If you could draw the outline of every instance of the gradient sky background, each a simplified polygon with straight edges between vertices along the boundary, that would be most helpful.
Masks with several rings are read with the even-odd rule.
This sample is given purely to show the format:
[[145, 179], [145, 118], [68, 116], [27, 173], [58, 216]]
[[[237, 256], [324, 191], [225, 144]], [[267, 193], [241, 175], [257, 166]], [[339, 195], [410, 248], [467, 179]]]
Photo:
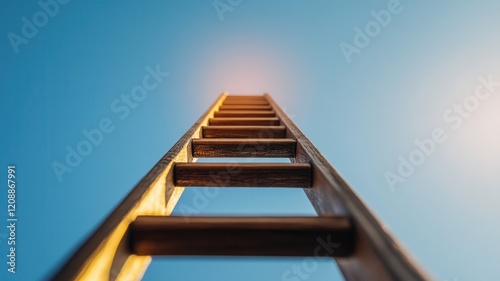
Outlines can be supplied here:
[[[353, 186], [364, 200], [422, 264], [439, 280], [500, 280], [500, 223], [500, 87], [456, 130], [443, 120], [442, 113], [474, 93], [480, 75], [500, 82], [500, 1], [445, 1], [401, 0], [402, 11], [348, 63], [339, 46], [343, 41], [352, 45], [356, 26], [363, 28], [373, 18], [369, 11], [385, 9], [390, 1], [244, 1], [220, 19], [211, 1], [73, 1], [61, 7], [27, 44], [21, 44], [16, 55], [7, 37], [8, 32], [21, 33], [22, 17], [30, 18], [42, 8], [34, 1], [4, 1], [0, 12], [1, 92], [1, 164], [5, 178], [8, 163], [17, 165], [18, 225], [18, 274], [7, 275], [5, 227], [0, 227], [1, 280], [41, 280], [53, 272], [224, 90], [237, 94], [270, 93], [318, 148]], [[258, 259], [171, 258], [153, 262], [143, 280], [282, 280], [282, 274], [303, 259]], [[199, 212], [205, 214], [315, 214], [301, 190], [241, 190], [224, 189]], [[110, 118], [116, 128], [60, 183], [51, 168], [52, 161], [64, 161], [66, 145], [73, 147], [84, 138], [81, 131], [96, 128], [102, 118]], [[383, 176], [386, 171], [396, 172], [400, 156], [406, 157], [417, 148], [413, 140], [429, 138], [434, 128], [442, 128], [449, 138], [404, 182], [391, 189]], [[109, 108], [113, 101], [140, 84], [148, 66], [157, 66], [171, 74], [122, 120]], [[334, 280], [337, 270], [332, 261], [326, 259], [307, 280]], [[180, 205], [193, 206], [196, 189], [188, 189], [180, 200]], [[7, 194], [4, 185], [0, 202], [1, 218], [5, 222]]]

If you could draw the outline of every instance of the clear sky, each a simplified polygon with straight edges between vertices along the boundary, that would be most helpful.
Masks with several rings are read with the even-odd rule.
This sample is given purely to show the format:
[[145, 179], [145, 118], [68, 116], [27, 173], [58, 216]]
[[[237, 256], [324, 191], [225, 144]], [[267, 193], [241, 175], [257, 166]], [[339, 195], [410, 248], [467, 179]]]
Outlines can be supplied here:
[[[61, 1], [59, 5], [41, 5], [34, 1], [4, 1], [0, 14], [0, 33], [1, 129], [0, 148], [2, 176], [7, 177], [7, 165], [15, 163], [17, 179], [17, 274], [7, 273], [7, 228], [0, 226], [0, 280], [41, 280], [55, 270], [207, 108], [223, 90], [238, 94], [271, 94], [319, 149], [352, 185], [363, 199], [423, 265], [439, 280], [500, 280], [500, 223], [500, 32], [500, 2], [493, 0], [469, 1], [378, 0], [362, 1], [260, 1], [254, 0], [184, 1]], [[286, 271], [302, 263], [303, 259], [169, 259], [154, 262], [144, 280], [251, 280], [282, 280]], [[199, 211], [204, 214], [314, 214], [301, 190], [241, 190], [223, 189]], [[58, 177], [53, 168], [54, 162], [65, 163], [65, 156], [85, 138], [84, 132], [100, 127], [107, 128], [101, 141], [68, 171]], [[128, 104], [121, 98], [143, 83], [143, 78], [152, 71], [158, 75], [141, 102]], [[338, 270], [328, 259], [302, 280], [334, 280]], [[7, 225], [7, 193], [5, 185], [0, 197], [1, 223]], [[198, 189], [188, 189], [179, 204], [192, 205]]]

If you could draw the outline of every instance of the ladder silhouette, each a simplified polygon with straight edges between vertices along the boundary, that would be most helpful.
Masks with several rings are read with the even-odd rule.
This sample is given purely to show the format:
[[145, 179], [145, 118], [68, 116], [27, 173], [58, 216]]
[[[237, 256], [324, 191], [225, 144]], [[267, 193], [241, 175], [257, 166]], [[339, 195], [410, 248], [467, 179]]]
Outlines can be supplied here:
[[[431, 280], [401, 247], [349, 186], [268, 94], [261, 96], [236, 96], [223, 93], [211, 107], [187, 132], [136, 186], [100, 226], [51, 279], [56, 280], [140, 280], [153, 256], [172, 255], [285, 256], [329, 256], [334, 258], [346, 280]], [[318, 215], [317, 217], [202, 217], [170, 216], [184, 188], [190, 186], [253, 187], [288, 187], [303, 188]], [[195, 163], [196, 159], [204, 157], [273, 157], [290, 158], [291, 163]]]

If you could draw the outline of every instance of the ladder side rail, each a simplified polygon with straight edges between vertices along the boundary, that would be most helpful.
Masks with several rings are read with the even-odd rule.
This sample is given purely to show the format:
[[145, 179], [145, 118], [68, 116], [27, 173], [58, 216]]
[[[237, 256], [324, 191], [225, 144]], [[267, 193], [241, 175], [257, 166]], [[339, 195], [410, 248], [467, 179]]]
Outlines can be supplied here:
[[[128, 280], [139, 279], [150, 261], [147, 257], [136, 257], [136, 261], [130, 261], [131, 256], [126, 243], [126, 232], [129, 224], [139, 215], [169, 215], [173, 209], [183, 191], [183, 187], [175, 187], [173, 183], [172, 171], [174, 162], [189, 162], [193, 161], [191, 150], [191, 140], [200, 136], [202, 126], [208, 125], [208, 119], [214, 117], [214, 113], [228, 94], [223, 92], [213, 104], [142, 179], [138, 183], [119, 204], [72, 255], [62, 267], [49, 279], [58, 281], [77, 280], [114, 280], [121, 276]], [[129, 268], [125, 268], [124, 264], [127, 264]], [[122, 272], [127, 270], [131, 272]]]
[[304, 190], [319, 216], [346, 215], [352, 219], [356, 234], [356, 248], [353, 256], [346, 258], [337, 258], [337, 262], [346, 280], [409, 280], [431, 280], [430, 276], [425, 272], [379, 220], [369, 209], [351, 187], [329, 163], [326, 159], [276, 103], [269, 94], [264, 94], [283, 124], [286, 128], [286, 137], [295, 139], [297, 143], [297, 154], [295, 158], [291, 158], [291, 162], [306, 162], [311, 164], [313, 171], [312, 187]]

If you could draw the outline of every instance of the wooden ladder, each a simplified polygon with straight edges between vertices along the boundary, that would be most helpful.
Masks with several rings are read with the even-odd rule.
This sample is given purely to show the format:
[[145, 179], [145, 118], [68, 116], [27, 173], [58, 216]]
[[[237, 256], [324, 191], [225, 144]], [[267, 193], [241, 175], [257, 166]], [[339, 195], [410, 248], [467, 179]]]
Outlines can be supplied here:
[[[99, 227], [51, 279], [56, 280], [140, 280], [153, 256], [175, 255], [284, 256], [329, 256], [335, 258], [346, 280], [431, 280], [428, 276], [409, 256], [349, 186], [268, 94], [261, 96], [234, 96], [224, 93], [137, 185]], [[284, 187], [303, 188], [317, 213], [318, 217], [194, 217], [170, 216], [184, 188], [190, 186], [253, 187]], [[195, 163], [198, 157], [273, 157], [290, 158], [291, 163]]]

